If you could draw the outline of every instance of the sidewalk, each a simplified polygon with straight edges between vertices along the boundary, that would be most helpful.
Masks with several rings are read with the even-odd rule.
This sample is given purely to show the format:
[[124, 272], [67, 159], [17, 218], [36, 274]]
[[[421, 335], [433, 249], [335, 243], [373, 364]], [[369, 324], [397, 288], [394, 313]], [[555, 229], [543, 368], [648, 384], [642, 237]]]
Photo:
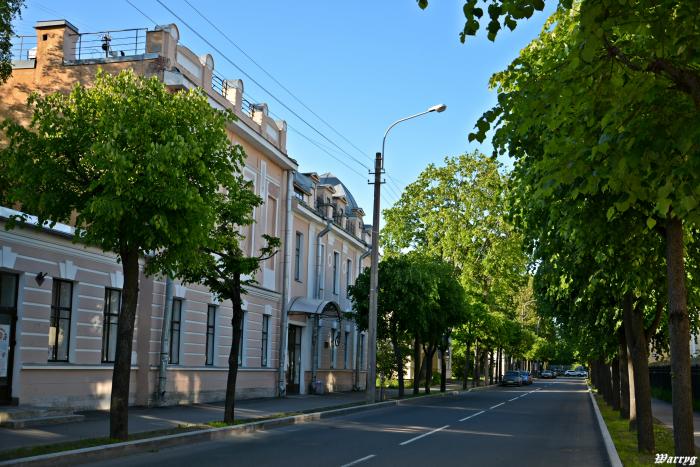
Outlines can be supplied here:
[[[657, 419], [672, 430], [673, 428], [673, 419], [672, 404], [668, 402], [652, 398], [652, 411], [653, 417]], [[696, 448], [700, 449], [700, 414], [697, 412], [693, 412], [694, 439]]]
[[[0, 452], [23, 447], [53, 444], [92, 438], [107, 437], [109, 433], [109, 413], [104, 411], [79, 412], [86, 417], [82, 422], [67, 423], [15, 430], [0, 428]], [[351, 404], [362, 404], [365, 399], [365, 392], [345, 392], [320, 395], [291, 395], [284, 398], [271, 398], [236, 401], [235, 420], [253, 420], [293, 412], [311, 412]], [[136, 407], [129, 408], [129, 430], [131, 434], [175, 428], [179, 425], [203, 423], [223, 420], [224, 406], [223, 401], [213, 403], [146, 408]], [[446, 387], [448, 391], [461, 390], [461, 386], [451, 384]], [[384, 399], [394, 397], [393, 390], [388, 390]], [[431, 394], [439, 393], [439, 387], [431, 388]]]

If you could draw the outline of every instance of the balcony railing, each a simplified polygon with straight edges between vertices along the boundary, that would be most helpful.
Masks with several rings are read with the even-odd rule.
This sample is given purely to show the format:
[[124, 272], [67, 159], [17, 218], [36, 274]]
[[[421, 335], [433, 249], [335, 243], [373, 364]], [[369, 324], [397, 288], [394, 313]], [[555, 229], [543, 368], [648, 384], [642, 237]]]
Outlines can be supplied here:
[[144, 54], [146, 49], [146, 28], [131, 29], [113, 30], [89, 33], [80, 33], [71, 36], [76, 37], [75, 46], [72, 51], [76, 60], [110, 58], [115, 58], [127, 56], [132, 56]]
[[36, 58], [36, 54], [37, 40], [36, 35], [24, 35], [22, 36], [14, 36], [10, 52], [12, 60], [30, 60]]

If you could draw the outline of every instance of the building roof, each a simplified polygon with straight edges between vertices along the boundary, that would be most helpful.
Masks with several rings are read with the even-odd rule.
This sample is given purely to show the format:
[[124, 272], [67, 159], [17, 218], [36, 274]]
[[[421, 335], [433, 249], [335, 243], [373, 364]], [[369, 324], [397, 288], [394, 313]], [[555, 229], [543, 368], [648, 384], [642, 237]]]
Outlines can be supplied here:
[[333, 186], [336, 192], [336, 196], [343, 196], [347, 199], [346, 214], [349, 217], [355, 217], [358, 215], [353, 211], [358, 210], [363, 210], [358, 205], [355, 199], [347, 187], [336, 176], [329, 172], [320, 175], [320, 184], [324, 184]]

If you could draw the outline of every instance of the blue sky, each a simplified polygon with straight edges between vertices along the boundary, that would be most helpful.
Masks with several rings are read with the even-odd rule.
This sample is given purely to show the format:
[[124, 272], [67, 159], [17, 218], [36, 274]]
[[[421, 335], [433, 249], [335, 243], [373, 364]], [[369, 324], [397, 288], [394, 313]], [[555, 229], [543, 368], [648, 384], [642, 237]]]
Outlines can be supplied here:
[[[289, 123], [288, 153], [300, 163], [300, 171], [332, 172], [344, 181], [371, 220], [372, 188], [368, 183], [367, 168], [372, 167], [374, 154], [381, 149], [382, 134], [394, 120], [425, 110], [434, 104], [445, 103], [449, 108], [441, 114], [434, 113], [397, 125], [387, 139], [385, 168], [390, 182], [383, 186], [382, 209], [397, 200], [404, 186], [414, 180], [429, 163], [476, 149], [490, 152], [490, 146], [467, 142], [467, 137], [478, 117], [495, 103], [495, 94], [487, 88], [490, 76], [508, 65], [524, 46], [537, 35], [547, 15], [539, 12], [512, 32], [503, 31], [494, 44], [483, 35], [462, 45], [457, 35], [463, 26], [462, 0], [433, 0], [427, 10], [420, 10], [414, 0], [398, 0], [341, 2], [332, 0], [264, 1], [189, 0], [191, 4], [309, 108], [350, 141], [352, 145], [318, 119], [264, 73], [194, 11], [184, 0], [160, 0], [255, 80], [343, 150], [339, 150], [277, 102], [272, 96], [242, 76], [241, 72], [215, 52], [155, 0], [131, 0], [151, 21], [124, 0], [27, 0], [20, 20], [15, 21], [16, 34], [34, 34], [33, 25], [37, 20], [66, 19], [85, 32], [144, 27], [175, 22], [179, 27], [182, 42], [198, 54], [212, 53], [216, 72], [228, 79], [244, 78], [246, 93], [260, 102], [267, 102], [271, 112]], [[350, 166], [352, 170], [303, 137], [312, 139]]]

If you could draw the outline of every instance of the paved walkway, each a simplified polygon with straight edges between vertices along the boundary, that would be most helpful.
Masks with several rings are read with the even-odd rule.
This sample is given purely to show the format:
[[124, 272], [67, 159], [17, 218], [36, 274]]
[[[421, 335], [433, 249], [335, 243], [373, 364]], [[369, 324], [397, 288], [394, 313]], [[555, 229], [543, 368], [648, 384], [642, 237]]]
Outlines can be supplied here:
[[[87, 417], [82, 422], [58, 424], [15, 430], [0, 428], [0, 451], [23, 447], [59, 443], [90, 438], [107, 437], [109, 433], [109, 413], [104, 411], [79, 412]], [[319, 395], [291, 395], [285, 398], [271, 398], [236, 401], [235, 418], [253, 420], [293, 412], [311, 412], [345, 405], [362, 403], [365, 399], [365, 392], [344, 392]], [[129, 433], [137, 433], [175, 428], [179, 425], [203, 423], [223, 420], [224, 402], [147, 408], [133, 407], [129, 409]], [[396, 390], [386, 390], [385, 399], [395, 396]], [[460, 385], [450, 384], [447, 389], [452, 390], [462, 389]], [[439, 393], [439, 387], [431, 388], [432, 393]], [[406, 394], [410, 394], [411, 389], [407, 388]]]
[[[653, 417], [657, 419], [670, 429], [673, 429], [673, 419], [672, 404], [668, 402], [652, 398], [652, 409]], [[696, 448], [700, 449], [700, 414], [694, 411], [693, 416], [694, 435]]]

